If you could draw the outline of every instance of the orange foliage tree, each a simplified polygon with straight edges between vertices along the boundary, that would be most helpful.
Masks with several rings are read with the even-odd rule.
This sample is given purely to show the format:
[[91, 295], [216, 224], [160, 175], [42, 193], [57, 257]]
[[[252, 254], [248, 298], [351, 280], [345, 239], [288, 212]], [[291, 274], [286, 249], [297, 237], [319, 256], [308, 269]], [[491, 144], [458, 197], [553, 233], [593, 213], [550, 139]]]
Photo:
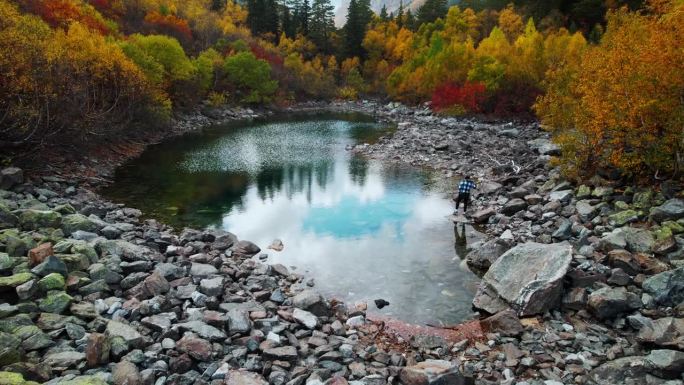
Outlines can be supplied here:
[[684, 4], [680, 1], [658, 1], [655, 14], [647, 15], [620, 10], [609, 13], [607, 29], [600, 44], [587, 50], [579, 64], [557, 68], [548, 75], [548, 93], [539, 99], [536, 110], [546, 128], [551, 131], [563, 150], [563, 164], [566, 170], [578, 174], [594, 172], [597, 167], [616, 168], [629, 175], [640, 176], [661, 173], [680, 173], [683, 164], [684, 132], [684, 26]]

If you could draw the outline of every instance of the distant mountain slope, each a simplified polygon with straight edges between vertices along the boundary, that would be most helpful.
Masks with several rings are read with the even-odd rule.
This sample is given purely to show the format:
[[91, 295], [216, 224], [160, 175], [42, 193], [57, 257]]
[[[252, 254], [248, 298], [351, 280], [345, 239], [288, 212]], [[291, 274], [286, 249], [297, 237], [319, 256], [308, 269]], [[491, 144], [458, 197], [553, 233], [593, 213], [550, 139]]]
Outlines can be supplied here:
[[[383, 5], [387, 6], [388, 13], [396, 12], [400, 6], [401, 0], [371, 0], [371, 7], [374, 12], [379, 13]], [[335, 13], [335, 22], [336, 26], [341, 27], [346, 21], [346, 17], [349, 0], [342, 0]], [[410, 9], [413, 11], [417, 10], [426, 0], [404, 0], [404, 5], [405, 9]]]

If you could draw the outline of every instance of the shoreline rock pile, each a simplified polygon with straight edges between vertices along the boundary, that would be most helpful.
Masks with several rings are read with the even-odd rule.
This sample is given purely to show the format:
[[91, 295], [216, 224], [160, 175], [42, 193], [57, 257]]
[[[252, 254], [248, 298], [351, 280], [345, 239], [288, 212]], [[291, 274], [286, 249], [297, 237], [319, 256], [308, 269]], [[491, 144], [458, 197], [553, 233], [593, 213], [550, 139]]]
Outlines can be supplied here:
[[474, 219], [491, 238], [471, 247], [467, 263], [485, 276], [473, 304], [487, 314], [480, 322], [484, 338], [454, 342], [435, 336], [417, 336], [401, 345], [388, 343], [381, 326], [365, 319], [365, 304], [348, 305], [322, 298], [303, 277], [280, 265], [268, 265], [258, 246], [226, 232], [185, 229], [179, 233], [153, 220], [143, 220], [140, 211], [101, 200], [98, 195], [63, 179], [49, 176], [27, 180], [19, 168], [0, 170], [0, 384], [135, 385], [189, 384], [266, 385], [365, 385], [512, 384], [527, 385], [587, 384], [684, 384], [684, 202], [678, 189], [667, 185], [659, 193], [616, 185], [596, 178], [591, 185], [573, 186], [548, 165], [549, 156], [558, 152], [535, 125], [488, 124], [432, 116], [429, 111], [397, 105], [339, 103], [327, 106], [326, 110], [356, 110], [399, 122], [397, 132], [375, 144], [357, 146], [354, 151], [381, 158], [432, 167], [448, 175], [467, 172], [484, 179], [474, 200]]

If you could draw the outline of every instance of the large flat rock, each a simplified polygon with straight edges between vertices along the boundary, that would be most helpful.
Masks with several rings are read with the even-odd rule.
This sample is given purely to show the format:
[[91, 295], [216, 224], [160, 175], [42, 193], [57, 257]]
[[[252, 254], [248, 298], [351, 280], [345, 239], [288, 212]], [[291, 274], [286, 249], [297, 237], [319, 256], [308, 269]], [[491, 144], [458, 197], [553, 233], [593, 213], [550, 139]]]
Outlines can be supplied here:
[[[479, 292], [486, 292], [490, 295], [494, 294], [507, 303], [522, 316], [542, 313], [555, 306], [559, 303], [562, 292], [562, 280], [568, 270], [572, 257], [572, 246], [559, 244], [549, 245], [534, 243], [524, 243], [509, 250], [496, 260], [484, 276], [481, 285], [486, 289]], [[482, 303], [476, 296], [473, 302], [474, 306], [486, 310], [478, 305]]]

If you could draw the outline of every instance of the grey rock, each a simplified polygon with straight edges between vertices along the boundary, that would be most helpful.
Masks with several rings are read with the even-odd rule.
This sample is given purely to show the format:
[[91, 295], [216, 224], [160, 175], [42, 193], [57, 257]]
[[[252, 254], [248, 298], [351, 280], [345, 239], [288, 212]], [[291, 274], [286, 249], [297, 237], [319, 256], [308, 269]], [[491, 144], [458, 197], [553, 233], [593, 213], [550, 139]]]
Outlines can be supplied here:
[[519, 198], [514, 198], [509, 201], [505, 204], [501, 210], [502, 213], [509, 216], [527, 208], [527, 203], [523, 200]]
[[663, 349], [659, 350], [652, 350], [644, 359], [654, 367], [654, 370], [659, 376], [667, 378], [678, 378], [684, 371], [684, 352], [673, 350], [665, 350]]
[[230, 333], [238, 333], [242, 334], [247, 333], [251, 330], [252, 326], [251, 321], [249, 315], [247, 311], [242, 309], [232, 309], [227, 313], [227, 317], [229, 322], [229, 329]]
[[208, 296], [218, 296], [222, 294], [223, 290], [224, 278], [222, 277], [217, 277], [210, 279], [204, 279], [200, 281], [200, 291]]
[[656, 303], [663, 306], [676, 306], [684, 301], [684, 266], [677, 269], [668, 271], [667, 271], [651, 276], [643, 282], [642, 287], [645, 292], [653, 296]]
[[110, 320], [107, 324], [106, 328], [106, 332], [108, 336], [115, 337], [120, 337], [127, 342], [129, 346], [136, 347], [141, 347], [143, 343], [143, 336], [133, 327], [127, 324], [121, 322]]
[[650, 213], [650, 219], [656, 222], [660, 223], [669, 220], [676, 220], [684, 217], [684, 201], [680, 199], [670, 199], [662, 205], [657, 207], [653, 208]]
[[314, 329], [318, 326], [319, 322], [317, 317], [313, 314], [304, 310], [297, 308], [293, 312], [293, 317], [296, 321], [305, 326], [309, 329]]
[[327, 303], [319, 293], [310, 289], [308, 289], [303, 291], [298, 294], [292, 299], [294, 307], [309, 311], [310, 312], [317, 316], [326, 316], [329, 311], [329, 306]]
[[[487, 286], [502, 299], [512, 306], [521, 315], [529, 315], [542, 313], [559, 304], [562, 292], [562, 280], [568, 270], [572, 257], [572, 248], [568, 245], [547, 245], [535, 243], [526, 243], [509, 250], [494, 262], [483, 278], [483, 285]], [[473, 304], [477, 307], [479, 302], [474, 300]]]
[[292, 346], [286, 346], [282, 347], [271, 348], [264, 350], [264, 358], [272, 360], [276, 360], [291, 361], [297, 360], [298, 356], [297, 349]]
[[128, 361], [121, 361], [115, 365], [112, 374], [112, 381], [114, 385], [143, 385], [142, 377], [135, 364]]
[[84, 362], [86, 357], [84, 353], [75, 351], [64, 351], [46, 355], [42, 360], [43, 363], [54, 369], [60, 368], [65, 369], [77, 366], [79, 363]]
[[636, 294], [628, 292], [624, 287], [604, 287], [590, 294], [588, 300], [588, 306], [595, 315], [600, 319], [607, 319], [612, 318], [619, 314], [640, 308], [642, 304], [640, 299]]
[[479, 247], [467, 254], [466, 259], [468, 266], [477, 271], [485, 271], [503, 254], [510, 249], [510, 243], [497, 238], [488, 241]]
[[217, 274], [218, 270], [214, 266], [207, 264], [196, 263], [192, 263], [190, 271], [190, 276], [205, 277], [212, 276]]
[[226, 334], [222, 331], [201, 321], [191, 321], [184, 323], [178, 324], [178, 327], [182, 329], [189, 330], [197, 334], [201, 337], [208, 340], [213, 341], [220, 341], [226, 339]]

